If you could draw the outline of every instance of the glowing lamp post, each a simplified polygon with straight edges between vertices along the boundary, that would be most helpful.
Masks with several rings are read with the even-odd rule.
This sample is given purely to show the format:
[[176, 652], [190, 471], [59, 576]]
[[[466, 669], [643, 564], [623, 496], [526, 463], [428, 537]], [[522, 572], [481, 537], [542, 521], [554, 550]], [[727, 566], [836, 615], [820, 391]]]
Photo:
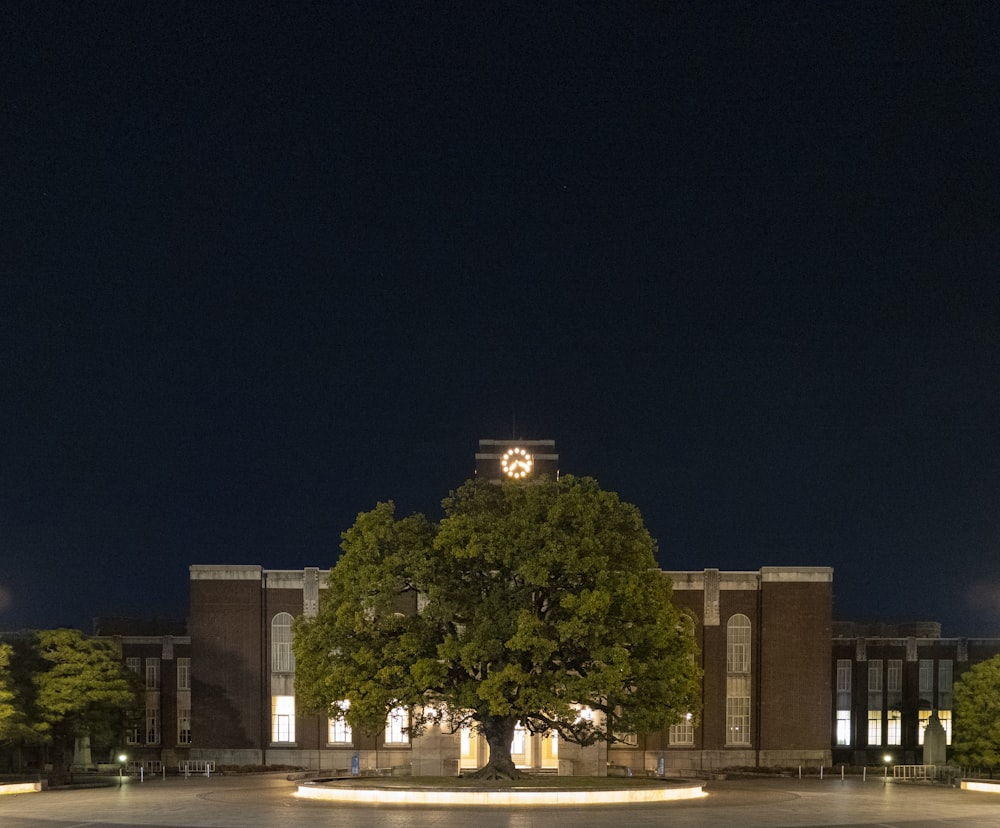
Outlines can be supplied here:
[[127, 755], [123, 753], [118, 755], [119, 767], [119, 783], [121, 786], [123, 779], [123, 773], [124, 765], [127, 760]]
[[891, 754], [886, 754], [883, 756], [884, 766], [884, 780], [887, 780], [887, 774], [888, 768], [893, 758]]

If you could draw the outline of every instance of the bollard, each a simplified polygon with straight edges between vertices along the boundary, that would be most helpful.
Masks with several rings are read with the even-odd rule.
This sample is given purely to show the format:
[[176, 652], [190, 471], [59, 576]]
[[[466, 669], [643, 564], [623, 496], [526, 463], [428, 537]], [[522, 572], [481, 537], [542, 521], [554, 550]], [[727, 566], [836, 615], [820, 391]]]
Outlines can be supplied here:
[[867, 767], [866, 765], [863, 769], [863, 782], [865, 782], [866, 781]]
[[140, 766], [140, 782], [143, 783], [144, 781], [144, 766]]
[[822, 765], [820, 767], [819, 773], [819, 777], [822, 782], [824, 775], [824, 769]]
[[798, 767], [798, 777], [800, 781], [802, 777], [802, 767], [800, 764]]

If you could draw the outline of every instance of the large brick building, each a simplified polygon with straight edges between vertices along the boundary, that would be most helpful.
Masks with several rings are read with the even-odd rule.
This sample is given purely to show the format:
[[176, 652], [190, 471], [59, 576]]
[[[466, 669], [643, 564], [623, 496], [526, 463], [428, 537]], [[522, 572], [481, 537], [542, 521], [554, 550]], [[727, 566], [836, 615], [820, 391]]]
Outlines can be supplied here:
[[[552, 737], [518, 732], [512, 750], [513, 760], [523, 767], [582, 774], [604, 774], [609, 766], [630, 770], [828, 763], [830, 756], [830, 663], [832, 572], [829, 568], [767, 568], [754, 572], [663, 572], [673, 581], [675, 602], [694, 614], [704, 680], [702, 719], [681, 723], [667, 732], [630, 735], [621, 743], [580, 748]], [[417, 774], [441, 774], [482, 765], [488, 756], [481, 738], [469, 733], [451, 733], [437, 725], [412, 740], [406, 730], [406, 711], [391, 711], [384, 731], [376, 736], [351, 733], [343, 721], [302, 715], [296, 711], [291, 629], [294, 617], [314, 614], [326, 596], [328, 571], [315, 568], [280, 572], [256, 566], [195, 566], [190, 567], [191, 602], [189, 627], [192, 664], [192, 757], [230, 764], [284, 764], [310, 767], [375, 769], [404, 767]], [[481, 440], [475, 458], [475, 476], [493, 481], [560, 475], [554, 440]]]
[[[622, 744], [578, 748], [547, 737], [517, 734], [514, 757], [524, 767], [590, 774], [603, 773], [608, 766], [634, 770], [830, 763], [830, 644], [832, 571], [825, 568], [766, 567], [757, 572], [663, 572], [673, 581], [675, 602], [693, 613], [704, 675], [702, 718], [659, 733], [637, 734]], [[405, 732], [405, 710], [389, 718], [385, 731], [374, 737], [350, 733], [342, 724], [296, 713], [290, 623], [299, 614], [314, 614], [326, 594], [326, 570], [273, 571], [257, 566], [191, 566], [192, 756], [228, 764], [274, 764], [347, 769], [356, 761], [361, 769], [404, 767], [418, 774], [439, 774], [480, 766], [486, 759], [484, 747], [472, 734], [450, 734], [435, 726], [412, 740]]]
[[[191, 565], [188, 637], [123, 637], [123, 654], [148, 682], [146, 721], [131, 734], [136, 755], [154, 764], [157, 751], [165, 763], [187, 758], [235, 764], [374, 769], [404, 767], [420, 774], [450, 773], [486, 762], [486, 748], [481, 738], [435, 726], [412, 740], [406, 731], [407, 711], [391, 711], [384, 731], [376, 736], [352, 733], [343, 721], [303, 715], [296, 710], [292, 623], [298, 615], [314, 615], [327, 595], [328, 570], [307, 567], [299, 570], [272, 570], [254, 565]], [[820, 567], [766, 567], [752, 572], [701, 571], [661, 573], [672, 580], [675, 604], [693, 614], [702, 672], [702, 714], [659, 733], [631, 734], [620, 743], [580, 748], [546, 736], [518, 733], [511, 753], [521, 767], [600, 775], [609, 768], [632, 769], [818, 765], [831, 762], [831, 725], [836, 719], [832, 643], [832, 569]], [[481, 440], [475, 455], [475, 476], [494, 481], [559, 475], [559, 457], [553, 440]], [[413, 595], [408, 606], [399, 606], [402, 612], [416, 611]]]
[[[824, 567], [763, 567], [759, 571], [732, 572], [715, 569], [660, 573], [672, 581], [674, 602], [693, 616], [703, 678], [701, 715], [661, 732], [630, 735], [610, 746], [601, 744], [582, 749], [547, 736], [517, 732], [511, 756], [521, 767], [580, 774], [674, 769], [881, 764], [888, 753], [894, 762], [919, 763], [926, 722], [935, 711], [951, 744], [952, 683], [971, 665], [1000, 653], [1000, 639], [941, 638], [939, 624], [863, 625], [832, 622], [832, 569]], [[374, 736], [352, 733], [343, 721], [303, 715], [296, 710], [292, 623], [299, 615], [314, 615], [327, 596], [329, 569], [272, 570], [254, 565], [191, 565], [188, 629], [145, 629], [136, 623], [105, 623], [94, 632], [119, 639], [126, 664], [142, 676], [146, 688], [144, 716], [129, 727], [126, 746], [131, 762], [151, 770], [192, 759], [226, 764], [371, 769], [402, 768], [424, 776], [480, 767], [488, 758], [482, 737], [434, 726], [411, 740], [405, 710], [390, 711], [384, 731]], [[554, 440], [481, 440], [475, 456], [475, 476], [493, 481], [560, 475]], [[400, 612], [416, 612], [415, 595], [400, 596]]]
[[829, 761], [830, 635], [832, 620], [832, 568], [763, 567], [759, 572], [728, 572], [711, 569], [700, 572], [667, 572], [673, 583], [675, 603], [692, 611], [698, 620], [697, 633], [704, 674], [702, 724], [688, 737], [693, 740], [687, 758], [679, 754], [675, 727], [668, 736], [672, 764], [703, 767], [820, 765]]
[[833, 757], [835, 762], [856, 765], [878, 765], [886, 761], [902, 764], [923, 764], [924, 733], [932, 713], [936, 713], [944, 730], [947, 746], [952, 742], [953, 684], [972, 666], [1000, 653], [1000, 639], [970, 638], [942, 638], [940, 624], [933, 622], [902, 624], [864, 624], [839, 622], [834, 625], [832, 644], [833, 656]]

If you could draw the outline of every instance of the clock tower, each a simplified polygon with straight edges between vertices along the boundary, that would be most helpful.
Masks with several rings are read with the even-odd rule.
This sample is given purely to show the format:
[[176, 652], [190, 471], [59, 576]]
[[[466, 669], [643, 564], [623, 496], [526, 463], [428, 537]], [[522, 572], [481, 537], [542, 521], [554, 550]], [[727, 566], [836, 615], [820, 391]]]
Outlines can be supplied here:
[[558, 459], [554, 440], [523, 440], [517, 439], [501, 440], [481, 439], [475, 457], [477, 478], [482, 478], [498, 483], [504, 480], [530, 480], [544, 475], [556, 480], [559, 474]]

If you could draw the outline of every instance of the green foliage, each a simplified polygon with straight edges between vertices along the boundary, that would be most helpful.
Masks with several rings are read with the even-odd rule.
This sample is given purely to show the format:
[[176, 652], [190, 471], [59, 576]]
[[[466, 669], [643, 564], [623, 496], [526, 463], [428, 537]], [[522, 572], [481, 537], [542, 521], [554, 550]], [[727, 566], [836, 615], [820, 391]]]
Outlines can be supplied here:
[[11, 667], [11, 657], [14, 649], [8, 644], [0, 642], [0, 742], [10, 740], [15, 734], [15, 727], [20, 717], [20, 712], [16, 704], [16, 696], [14, 690], [14, 679]]
[[415, 705], [423, 698], [413, 674], [426, 670], [426, 656], [433, 649], [426, 637], [426, 625], [411, 612], [406, 612], [405, 598], [414, 592], [413, 563], [427, 557], [433, 536], [432, 526], [419, 514], [396, 521], [393, 503], [381, 503], [372, 511], [360, 514], [354, 526], [343, 534], [342, 557], [330, 575], [328, 593], [333, 599], [325, 602], [317, 618], [298, 618], [295, 626], [296, 685], [300, 703], [304, 708], [335, 714], [341, 701], [350, 700], [348, 720], [353, 727], [375, 733], [384, 727], [387, 711], [398, 704]]
[[48, 744], [53, 769], [49, 782], [58, 784], [63, 777], [76, 736], [88, 735], [94, 746], [110, 747], [121, 740], [126, 721], [141, 709], [142, 688], [137, 676], [125, 667], [116, 643], [107, 639], [89, 638], [76, 630], [58, 629], [16, 636], [0, 646], [0, 741], [21, 744]]
[[75, 630], [57, 629], [36, 633], [34, 645], [40, 669], [33, 674], [34, 696], [34, 725], [40, 734], [58, 743], [64, 743], [79, 735], [89, 734], [95, 741], [116, 738], [122, 731], [126, 718], [139, 708], [141, 696], [138, 678], [125, 667], [116, 644], [108, 639], [90, 638]]
[[992, 768], [1000, 766], [1000, 655], [973, 666], [954, 686], [955, 723], [954, 752], [956, 761], [964, 765]]
[[[423, 710], [446, 707], [455, 725], [471, 724], [486, 732], [507, 732], [496, 723], [519, 721], [531, 731], [556, 730], [565, 739], [584, 744], [629, 732], [657, 730], [699, 711], [700, 673], [696, 666], [692, 620], [672, 606], [670, 581], [656, 568], [653, 543], [637, 509], [588, 478], [563, 477], [557, 481], [491, 483], [471, 480], [444, 500], [445, 518], [436, 528], [420, 515], [396, 520], [391, 502], [362, 515], [343, 537], [343, 555], [331, 574], [327, 596], [316, 619], [299, 619], [296, 629], [297, 689], [303, 707], [328, 713], [349, 700], [346, 717], [352, 725], [372, 732], [383, 728], [387, 711], [400, 703]], [[420, 595], [420, 613], [396, 614], [399, 597], [411, 589]], [[604, 728], [579, 714], [582, 706], [605, 713]], [[414, 732], [424, 723], [417, 715]]]

